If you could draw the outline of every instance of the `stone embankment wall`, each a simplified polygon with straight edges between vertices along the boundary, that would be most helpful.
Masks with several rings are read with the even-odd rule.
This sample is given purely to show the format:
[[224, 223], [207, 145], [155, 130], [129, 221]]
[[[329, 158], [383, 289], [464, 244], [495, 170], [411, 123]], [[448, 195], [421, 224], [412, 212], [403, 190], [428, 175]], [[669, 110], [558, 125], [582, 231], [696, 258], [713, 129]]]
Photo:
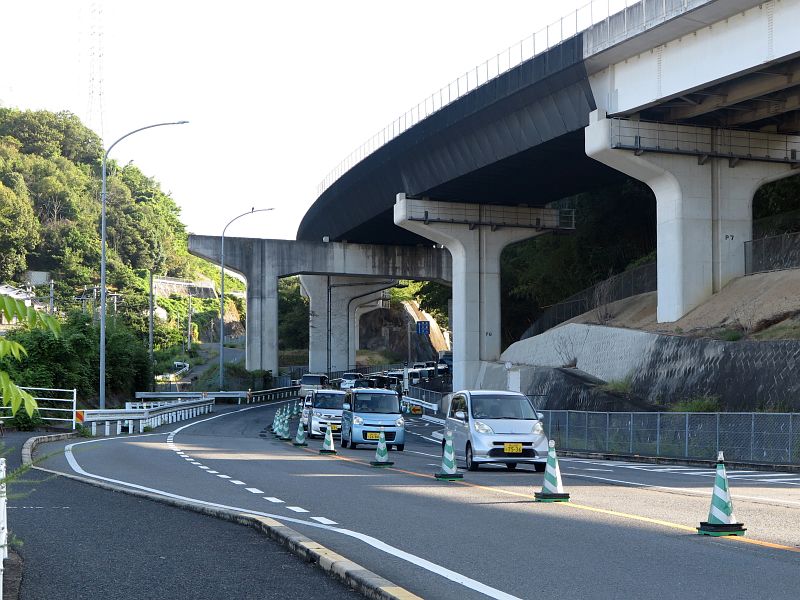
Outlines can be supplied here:
[[[629, 379], [631, 391], [653, 405], [666, 405], [699, 396], [720, 396], [724, 410], [787, 410], [800, 411], [800, 341], [749, 341], [727, 342], [703, 338], [691, 338], [592, 325], [570, 324], [513, 344], [501, 355], [501, 365], [484, 368], [486, 388], [499, 383], [504, 374], [510, 384], [515, 377], [521, 391], [534, 394], [541, 393], [549, 380], [551, 390], [562, 377], [527, 368], [532, 366], [579, 370], [590, 376], [607, 382]], [[502, 363], [512, 362], [512, 370], [501, 374], [498, 370], [507, 371]]]

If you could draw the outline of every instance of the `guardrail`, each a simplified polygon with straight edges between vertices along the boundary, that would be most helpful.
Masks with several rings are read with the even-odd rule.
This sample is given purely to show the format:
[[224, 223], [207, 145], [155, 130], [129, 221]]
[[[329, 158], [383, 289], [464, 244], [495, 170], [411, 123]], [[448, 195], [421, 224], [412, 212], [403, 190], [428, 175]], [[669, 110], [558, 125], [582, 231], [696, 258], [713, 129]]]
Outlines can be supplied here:
[[[76, 389], [39, 388], [33, 387], [20, 387], [33, 396], [37, 403], [38, 407], [37, 411], [39, 416], [43, 421], [56, 424], [69, 423], [74, 430], [75, 426], [75, 414], [77, 393]], [[0, 406], [0, 418], [6, 419], [12, 417], [10, 406]]]
[[97, 435], [97, 423], [104, 423], [104, 435], [109, 436], [111, 432], [111, 424], [115, 423], [116, 435], [121, 435], [123, 427], [127, 427], [127, 433], [134, 433], [138, 422], [138, 432], [143, 434], [145, 427], [153, 428], [193, 418], [213, 411], [214, 398], [202, 398], [200, 399], [174, 402], [152, 408], [138, 409], [134, 410], [122, 409], [91, 410], [77, 411], [77, 419], [85, 425], [90, 425], [93, 436]]
[[270, 402], [295, 397], [299, 397], [300, 386], [289, 386], [287, 387], [256, 391], [251, 393], [251, 398], [248, 398], [247, 402]]
[[669, 412], [596, 412], [543, 410], [543, 424], [548, 438], [555, 440], [557, 447], [566, 450], [628, 454], [649, 457], [668, 457], [692, 459], [714, 459], [719, 451], [724, 451], [727, 460], [779, 464], [800, 464], [800, 413], [691, 413]]
[[7, 507], [7, 487], [5, 482], [6, 474], [6, 458], [0, 458], [0, 595], [3, 595], [3, 574], [4, 576], [3, 560], [8, 558], [8, 530]]
[[418, 123], [469, 93], [542, 53], [592, 27], [590, 45], [594, 52], [599, 52], [627, 37], [653, 27], [689, 10], [703, 2], [684, 0], [664, 0], [648, 3], [647, 9], [640, 0], [593, 0], [544, 28], [493, 56], [432, 94], [404, 113], [363, 143], [337, 165], [320, 183], [317, 190], [319, 196], [349, 169]]

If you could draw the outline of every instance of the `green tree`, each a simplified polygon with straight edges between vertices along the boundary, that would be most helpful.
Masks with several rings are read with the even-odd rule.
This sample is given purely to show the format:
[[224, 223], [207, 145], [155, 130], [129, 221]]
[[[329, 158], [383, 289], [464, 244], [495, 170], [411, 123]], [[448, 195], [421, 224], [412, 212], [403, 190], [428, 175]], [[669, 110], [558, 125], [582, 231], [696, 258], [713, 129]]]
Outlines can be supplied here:
[[39, 224], [27, 199], [21, 198], [11, 189], [0, 182], [0, 279], [7, 281], [13, 279], [15, 275], [25, 270], [27, 266], [27, 253], [34, 248], [39, 239]]

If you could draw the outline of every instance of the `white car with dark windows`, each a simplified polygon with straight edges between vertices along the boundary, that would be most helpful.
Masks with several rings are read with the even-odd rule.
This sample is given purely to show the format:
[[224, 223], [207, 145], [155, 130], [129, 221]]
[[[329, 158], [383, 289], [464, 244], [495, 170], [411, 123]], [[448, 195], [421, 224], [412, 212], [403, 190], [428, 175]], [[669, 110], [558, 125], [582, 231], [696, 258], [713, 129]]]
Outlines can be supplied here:
[[308, 422], [307, 427], [309, 439], [318, 436], [324, 436], [329, 427], [333, 435], [341, 435], [342, 406], [346, 396], [346, 391], [325, 389], [323, 390], [315, 390], [310, 393], [310, 404], [306, 407], [308, 411]]
[[548, 443], [539, 415], [528, 397], [518, 392], [478, 390], [466, 390], [453, 393], [445, 425], [445, 431], [451, 431], [456, 458], [464, 461], [469, 470], [474, 471], [483, 463], [503, 463], [511, 471], [521, 463], [533, 464], [537, 472], [543, 472], [546, 466]]

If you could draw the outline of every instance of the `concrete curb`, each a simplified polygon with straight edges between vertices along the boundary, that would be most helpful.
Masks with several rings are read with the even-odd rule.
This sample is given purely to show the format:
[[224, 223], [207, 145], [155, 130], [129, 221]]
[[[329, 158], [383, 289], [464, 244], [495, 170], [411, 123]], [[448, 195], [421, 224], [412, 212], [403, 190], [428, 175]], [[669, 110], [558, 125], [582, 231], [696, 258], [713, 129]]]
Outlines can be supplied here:
[[58, 441], [78, 436], [76, 433], [31, 437], [23, 447], [23, 464], [38, 470], [60, 476], [111, 491], [127, 494], [251, 527], [286, 547], [296, 555], [319, 566], [322, 570], [362, 594], [367, 598], [378, 600], [422, 600], [421, 598], [338, 554], [294, 530], [273, 519], [219, 508], [203, 506], [142, 491], [111, 484], [76, 475], [63, 473], [40, 467], [32, 466], [32, 454], [36, 447], [42, 443]]

